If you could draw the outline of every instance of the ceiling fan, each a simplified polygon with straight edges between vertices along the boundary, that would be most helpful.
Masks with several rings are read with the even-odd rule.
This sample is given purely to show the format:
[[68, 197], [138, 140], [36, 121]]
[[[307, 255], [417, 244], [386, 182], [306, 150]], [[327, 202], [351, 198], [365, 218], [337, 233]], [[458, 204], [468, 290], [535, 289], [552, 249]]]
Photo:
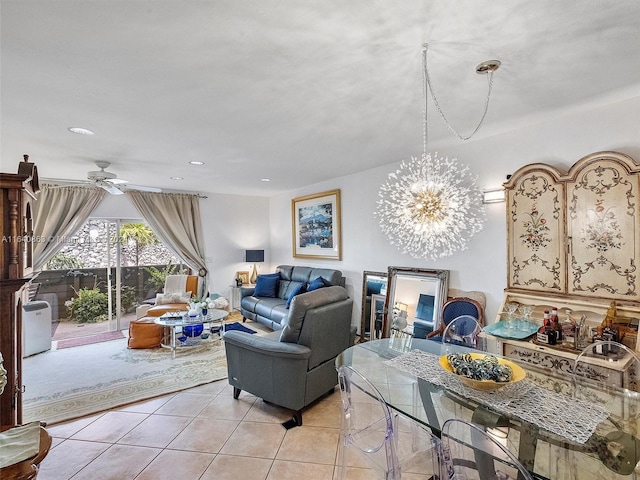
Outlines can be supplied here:
[[162, 192], [160, 188], [130, 184], [127, 180], [117, 178], [117, 174], [105, 170], [110, 166], [110, 162], [106, 161], [96, 161], [96, 166], [101, 170], [89, 171], [87, 174], [88, 181], [105, 190], [112, 195], [121, 195], [128, 189], [138, 190], [152, 192]]

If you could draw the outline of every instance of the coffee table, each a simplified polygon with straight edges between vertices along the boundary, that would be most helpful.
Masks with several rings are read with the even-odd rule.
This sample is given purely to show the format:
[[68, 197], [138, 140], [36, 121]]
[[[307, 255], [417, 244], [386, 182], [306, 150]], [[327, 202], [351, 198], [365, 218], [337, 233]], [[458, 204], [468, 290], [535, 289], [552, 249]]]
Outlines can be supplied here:
[[227, 311], [220, 309], [208, 309], [207, 316], [199, 315], [195, 321], [186, 316], [186, 312], [171, 312], [155, 319], [155, 323], [162, 326], [170, 328], [169, 338], [167, 343], [167, 336], [164, 336], [161, 345], [162, 347], [169, 348], [173, 351], [179, 346], [184, 347], [196, 346], [200, 342], [189, 344], [185, 343], [181, 345], [176, 344], [176, 327], [198, 326], [207, 323], [211, 324], [210, 330], [212, 334], [217, 334], [221, 337], [223, 321], [228, 315]]
[[208, 323], [212, 324], [210, 328], [211, 334], [218, 334], [220, 337], [222, 334], [222, 328], [224, 320], [229, 314], [226, 310], [218, 309], [208, 309], [207, 313], [206, 318], [203, 319], [203, 323]]

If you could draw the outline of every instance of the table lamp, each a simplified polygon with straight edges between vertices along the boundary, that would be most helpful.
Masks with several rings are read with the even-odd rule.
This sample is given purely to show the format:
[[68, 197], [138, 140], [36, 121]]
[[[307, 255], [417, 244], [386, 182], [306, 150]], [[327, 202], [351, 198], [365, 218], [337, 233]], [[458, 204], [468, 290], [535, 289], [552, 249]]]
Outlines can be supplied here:
[[257, 269], [257, 263], [261, 263], [264, 262], [264, 250], [246, 250], [246, 262], [254, 262], [253, 270], [252, 274], [250, 278], [250, 283], [255, 284], [258, 276]]

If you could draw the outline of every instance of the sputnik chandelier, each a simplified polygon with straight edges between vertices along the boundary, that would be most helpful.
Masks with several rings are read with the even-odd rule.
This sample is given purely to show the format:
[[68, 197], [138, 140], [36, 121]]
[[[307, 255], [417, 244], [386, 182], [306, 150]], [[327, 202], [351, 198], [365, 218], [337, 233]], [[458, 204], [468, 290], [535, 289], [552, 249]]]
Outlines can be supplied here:
[[415, 258], [435, 259], [450, 256], [455, 252], [465, 249], [470, 238], [482, 229], [485, 217], [482, 192], [476, 184], [477, 178], [470, 170], [455, 159], [444, 158], [427, 152], [428, 139], [427, 108], [429, 90], [440, 116], [453, 133], [463, 140], [469, 139], [479, 130], [487, 113], [493, 80], [493, 73], [500, 65], [500, 61], [494, 60], [481, 63], [476, 68], [476, 73], [489, 75], [489, 91], [481, 120], [471, 135], [465, 137], [460, 135], [452, 128], [438, 104], [427, 69], [427, 43], [423, 50], [423, 83], [424, 90], [423, 143], [424, 151], [421, 157], [411, 157], [409, 161], [403, 161], [397, 171], [388, 175], [387, 182], [380, 187], [376, 215], [379, 219], [379, 225], [388, 238], [391, 244]]

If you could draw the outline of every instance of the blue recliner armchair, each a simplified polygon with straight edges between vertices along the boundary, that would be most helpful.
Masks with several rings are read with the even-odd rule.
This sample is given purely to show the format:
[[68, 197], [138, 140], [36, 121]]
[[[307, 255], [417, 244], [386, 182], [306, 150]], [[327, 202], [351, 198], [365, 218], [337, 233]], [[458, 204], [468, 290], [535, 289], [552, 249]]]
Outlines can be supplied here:
[[329, 286], [295, 296], [282, 323], [282, 329], [263, 336], [236, 331], [225, 332], [223, 337], [226, 351], [229, 383], [234, 387], [234, 399], [244, 390], [271, 403], [293, 410], [296, 425], [302, 425], [302, 409], [320, 397], [332, 391], [338, 382], [335, 361], [336, 356], [353, 344], [356, 328], [351, 326], [353, 300], [348, 297], [346, 289], [340, 286]]

